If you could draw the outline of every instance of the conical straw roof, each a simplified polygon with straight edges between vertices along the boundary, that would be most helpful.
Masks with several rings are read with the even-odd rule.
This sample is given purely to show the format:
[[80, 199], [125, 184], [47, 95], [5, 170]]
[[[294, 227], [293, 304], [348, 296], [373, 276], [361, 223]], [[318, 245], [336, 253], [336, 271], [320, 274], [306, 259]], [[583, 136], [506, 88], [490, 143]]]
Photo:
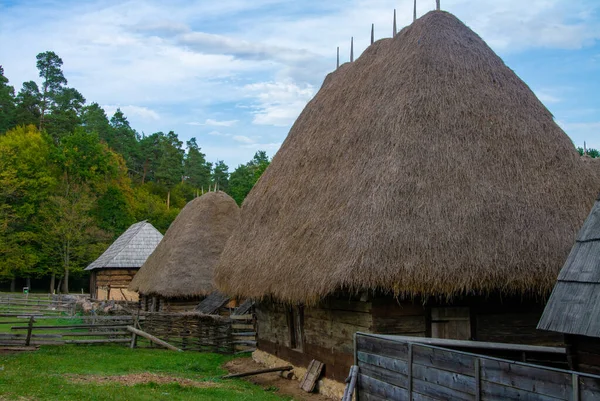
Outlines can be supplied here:
[[274, 296], [282, 301], [311, 303], [335, 290], [379, 289], [397, 294], [451, 297], [456, 294], [497, 292], [546, 294], [550, 290], [579, 228], [600, 189], [600, 181], [584, 166], [572, 143], [527, 85], [491, 50], [481, 38], [450, 13], [434, 11], [423, 16], [392, 39], [383, 39], [370, 46], [356, 62], [344, 65], [326, 78], [321, 89], [300, 115], [271, 164], [243, 204], [241, 226], [230, 238], [214, 276], [219, 289], [231, 295], [254, 297]]
[[220, 191], [207, 193], [191, 201], [184, 207], [168, 229], [163, 239], [132, 280], [129, 289], [148, 295], [159, 295], [165, 297], [189, 297], [207, 295], [213, 291], [213, 271], [228, 238], [239, 223], [239, 209], [235, 201], [225, 193]]

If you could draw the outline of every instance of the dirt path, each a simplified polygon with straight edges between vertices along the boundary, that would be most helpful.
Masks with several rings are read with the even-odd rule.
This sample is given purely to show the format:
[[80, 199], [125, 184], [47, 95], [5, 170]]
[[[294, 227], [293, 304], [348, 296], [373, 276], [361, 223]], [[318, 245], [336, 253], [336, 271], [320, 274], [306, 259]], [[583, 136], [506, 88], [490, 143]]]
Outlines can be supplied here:
[[[297, 401], [332, 401], [331, 399], [321, 395], [313, 393], [307, 393], [299, 388], [300, 381], [294, 380], [289, 380], [280, 376], [278, 372], [274, 372], [242, 378], [267, 389], [277, 388], [276, 394], [287, 396], [292, 396]], [[254, 361], [248, 357], [231, 360], [223, 366], [231, 373], [241, 373], [265, 368], [266, 367]]]

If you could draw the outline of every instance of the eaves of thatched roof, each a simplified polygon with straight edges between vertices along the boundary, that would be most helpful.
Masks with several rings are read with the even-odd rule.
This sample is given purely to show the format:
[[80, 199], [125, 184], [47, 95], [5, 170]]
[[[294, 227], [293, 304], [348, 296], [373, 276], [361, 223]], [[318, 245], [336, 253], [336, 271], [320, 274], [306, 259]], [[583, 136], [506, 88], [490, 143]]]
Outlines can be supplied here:
[[396, 294], [451, 297], [458, 294], [506, 293], [547, 295], [600, 186], [600, 178], [585, 167], [572, 143], [528, 86], [497, 56], [479, 36], [448, 12], [432, 11], [405, 28], [393, 38], [376, 41], [355, 62], [342, 65], [326, 78], [321, 88], [299, 116], [277, 154], [242, 206], [241, 227], [230, 237], [214, 277], [220, 290], [234, 296], [259, 298], [272, 296], [287, 302], [313, 302], [336, 290], [381, 290]]
[[569, 256], [560, 273], [558, 279], [539, 323], [538, 329], [558, 332], [568, 334], [575, 334], [593, 337], [600, 337], [600, 196], [599, 196], [590, 214], [581, 229]]
[[141, 221], [130, 226], [122, 235], [118, 237], [100, 257], [87, 266], [85, 270], [90, 270], [102, 268], [137, 268], [141, 267], [159, 243], [163, 237], [161, 233], [151, 224], [146, 221]]
[[156, 295], [166, 297], [190, 297], [206, 295], [214, 291], [213, 272], [227, 240], [239, 223], [239, 208], [234, 200], [222, 191], [207, 193], [191, 201], [182, 209], [165, 234], [164, 238], [134, 277], [128, 289], [147, 295]]

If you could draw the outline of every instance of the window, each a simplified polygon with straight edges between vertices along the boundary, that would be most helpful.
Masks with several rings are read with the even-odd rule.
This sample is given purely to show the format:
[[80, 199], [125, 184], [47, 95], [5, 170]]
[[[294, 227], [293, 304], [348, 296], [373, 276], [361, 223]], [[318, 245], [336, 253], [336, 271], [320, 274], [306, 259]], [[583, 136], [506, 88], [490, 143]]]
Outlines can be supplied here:
[[303, 351], [303, 325], [304, 321], [303, 310], [303, 306], [293, 306], [288, 308], [287, 313], [287, 318], [289, 333], [289, 347], [296, 350]]
[[431, 308], [431, 337], [436, 338], [463, 340], [469, 340], [472, 338], [471, 331], [471, 326], [470, 309], [467, 307], [442, 307], [440, 308]]

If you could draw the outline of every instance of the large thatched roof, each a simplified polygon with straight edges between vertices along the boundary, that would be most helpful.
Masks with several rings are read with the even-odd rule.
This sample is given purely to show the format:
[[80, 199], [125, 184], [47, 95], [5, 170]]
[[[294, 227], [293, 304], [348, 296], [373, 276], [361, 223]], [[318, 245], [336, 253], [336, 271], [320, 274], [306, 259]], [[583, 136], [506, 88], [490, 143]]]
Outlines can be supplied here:
[[213, 271], [225, 244], [234, 229], [239, 223], [239, 209], [235, 201], [225, 193], [220, 191], [207, 193], [189, 202], [181, 211], [169, 228], [161, 242], [132, 280], [129, 289], [148, 295], [159, 295], [165, 297], [188, 297], [205, 295], [213, 291]]
[[102, 268], [140, 268], [155, 249], [163, 237], [162, 235], [153, 225], [146, 221], [142, 221], [132, 225], [120, 236], [113, 242], [101, 256], [85, 268], [85, 270], [92, 270]]
[[254, 297], [274, 296], [282, 300], [311, 302], [337, 289], [380, 289], [398, 294], [450, 296], [466, 292], [545, 293], [550, 290], [580, 226], [590, 208], [600, 184], [583, 165], [573, 145], [532, 91], [478, 36], [451, 14], [436, 11], [428, 13], [391, 39], [380, 40], [368, 48], [356, 62], [344, 65], [326, 78], [320, 91], [301, 113], [273, 161], [243, 204], [241, 227], [230, 239], [214, 276], [219, 289], [231, 295]]

